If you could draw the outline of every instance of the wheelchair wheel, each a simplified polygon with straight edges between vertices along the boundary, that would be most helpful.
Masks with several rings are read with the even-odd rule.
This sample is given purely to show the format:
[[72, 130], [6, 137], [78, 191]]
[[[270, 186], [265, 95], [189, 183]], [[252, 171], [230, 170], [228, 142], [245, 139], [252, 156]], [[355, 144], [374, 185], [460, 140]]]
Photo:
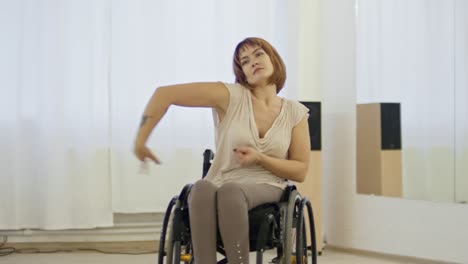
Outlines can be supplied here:
[[183, 262], [183, 263], [192, 264], [194, 263], [193, 252], [193, 248], [192, 248], [190, 243], [186, 245], [182, 245], [181, 241], [175, 241], [172, 246], [172, 252], [173, 256], [171, 261], [168, 257], [167, 262], [167, 263], [176, 264]]
[[173, 253], [174, 253], [173, 257], [174, 261], [173, 263], [180, 263], [181, 253], [181, 242], [179, 241], [177, 241], [173, 243]]
[[295, 263], [300, 263], [305, 264], [308, 262], [307, 257], [308, 257], [307, 250], [307, 238], [305, 225], [304, 208], [309, 199], [305, 198], [299, 201], [301, 202], [296, 206], [297, 210], [296, 229], [295, 227], [296, 234], [295, 255], [292, 262]]
[[[184, 216], [187, 212], [187, 205], [188, 195], [193, 184], [187, 184], [182, 190], [180, 194], [172, 199], [166, 211], [164, 218], [160, 240], [159, 251], [158, 264], [164, 264], [162, 263], [171, 264], [176, 263], [180, 264], [180, 262], [191, 263], [193, 250], [187, 237], [188, 231], [186, 224], [183, 220]], [[182, 249], [185, 248], [184, 254], [182, 254]], [[168, 229], [169, 229], [169, 233], [167, 234]]]
[[167, 229], [170, 218], [172, 211], [173, 206], [175, 205], [178, 198], [179, 197], [175, 196], [171, 200], [167, 208], [163, 221], [162, 231], [161, 231], [159, 247], [158, 264], [163, 264], [164, 262], [164, 258], [167, 254], [165, 250], [165, 246]]
[[307, 208], [309, 224], [309, 229], [310, 233], [311, 243], [310, 247], [307, 248], [311, 250], [311, 262], [312, 264], [316, 264], [317, 262], [317, 253], [318, 255], [317, 249], [315, 227], [314, 222], [315, 224], [314, 218], [313, 211], [311, 203], [308, 199], [305, 198], [303, 202], [302, 202]]
[[290, 264], [293, 260], [292, 256], [293, 240], [296, 234], [293, 230], [293, 227], [295, 211], [299, 207], [296, 205], [300, 204], [301, 198], [297, 191], [295, 190], [290, 193], [287, 207], [285, 212], [283, 212], [284, 218], [284, 224], [282, 224], [283, 230], [283, 239], [282, 248], [283, 250], [282, 255], [280, 258], [280, 264]]
[[[177, 251], [179, 251], [178, 254], [179, 258], [180, 258], [180, 243], [178, 244], [173, 242], [174, 238], [174, 218], [172, 218], [171, 228], [169, 233], [167, 249], [166, 260], [166, 264], [171, 264], [176, 263], [178, 262], [173, 262], [174, 256], [174, 251], [177, 253]], [[175, 209], [179, 208], [180, 206], [180, 200], [177, 200], [175, 203]], [[173, 250], [177, 248], [178, 248], [178, 250]], [[179, 263], [180, 263], [180, 260], [179, 259]]]
[[308, 254], [307, 239], [305, 223], [305, 218], [303, 218], [304, 224], [302, 226], [303, 242], [302, 246], [303, 252], [303, 257], [304, 259], [303, 263], [306, 264], [308, 263]]

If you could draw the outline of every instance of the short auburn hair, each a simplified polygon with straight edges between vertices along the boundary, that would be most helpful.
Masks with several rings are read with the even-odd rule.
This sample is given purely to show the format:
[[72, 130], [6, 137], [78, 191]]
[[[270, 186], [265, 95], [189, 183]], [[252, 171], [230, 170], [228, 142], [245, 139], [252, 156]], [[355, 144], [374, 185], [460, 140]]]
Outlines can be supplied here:
[[269, 84], [275, 84], [278, 94], [283, 87], [286, 79], [286, 68], [284, 63], [282, 59], [274, 47], [269, 43], [265, 40], [260, 38], [254, 37], [249, 37], [240, 42], [236, 47], [234, 52], [233, 61], [233, 68], [235, 76], [235, 82], [240, 84], [244, 86], [250, 87], [247, 81], [244, 73], [242, 67], [239, 56], [241, 51], [247, 46], [260, 47], [267, 53], [271, 60], [274, 69], [273, 73], [268, 80]]

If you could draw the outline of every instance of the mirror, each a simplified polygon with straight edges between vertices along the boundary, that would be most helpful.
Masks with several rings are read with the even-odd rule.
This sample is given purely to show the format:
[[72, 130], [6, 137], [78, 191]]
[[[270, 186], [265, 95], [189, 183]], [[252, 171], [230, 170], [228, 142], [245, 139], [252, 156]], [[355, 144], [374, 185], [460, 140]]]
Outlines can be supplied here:
[[428, 0], [409, 1], [395, 0], [357, 0], [356, 5], [357, 30], [356, 34], [357, 140], [356, 188], [358, 193], [423, 200], [466, 203], [468, 199], [468, 93], [468, 2], [461, 0], [438, 1]]

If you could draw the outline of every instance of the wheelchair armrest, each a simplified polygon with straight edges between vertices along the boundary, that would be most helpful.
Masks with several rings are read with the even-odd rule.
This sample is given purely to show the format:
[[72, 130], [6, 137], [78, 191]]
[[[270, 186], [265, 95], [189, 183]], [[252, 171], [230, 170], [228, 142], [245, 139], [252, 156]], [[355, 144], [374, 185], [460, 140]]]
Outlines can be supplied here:
[[291, 184], [288, 184], [283, 192], [282, 196], [281, 197], [280, 202], [288, 202], [291, 194], [294, 190], [297, 190], [296, 186]]
[[206, 149], [203, 154], [203, 166], [202, 177], [203, 179], [206, 175], [208, 171], [211, 166], [211, 160], [213, 160], [214, 156], [214, 152], [210, 149]]
[[214, 152], [210, 149], [205, 149], [204, 153], [203, 154], [204, 158], [204, 162], [208, 162], [212, 160], [214, 157]]
[[178, 197], [179, 202], [180, 200], [181, 206], [182, 207], [188, 207], [188, 203], [187, 205], [188, 200], [188, 196], [193, 185], [194, 184], [186, 184], [180, 193]]

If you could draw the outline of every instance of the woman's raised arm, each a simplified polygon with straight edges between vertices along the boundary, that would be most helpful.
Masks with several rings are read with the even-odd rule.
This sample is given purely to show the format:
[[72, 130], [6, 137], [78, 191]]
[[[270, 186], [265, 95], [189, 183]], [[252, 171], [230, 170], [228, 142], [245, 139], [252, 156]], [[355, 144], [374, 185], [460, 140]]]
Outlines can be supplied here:
[[146, 107], [141, 122], [135, 141], [135, 147], [134, 151], [139, 160], [143, 161], [148, 158], [159, 164], [159, 161], [149, 150], [145, 145], [147, 140], [155, 126], [158, 124], [171, 105], [185, 106], [190, 107], [210, 107], [216, 110], [220, 116], [224, 116], [229, 103], [229, 92], [223, 83], [219, 82], [201, 82], [199, 83], [194, 83], [180, 84], [160, 87], [156, 89]]

